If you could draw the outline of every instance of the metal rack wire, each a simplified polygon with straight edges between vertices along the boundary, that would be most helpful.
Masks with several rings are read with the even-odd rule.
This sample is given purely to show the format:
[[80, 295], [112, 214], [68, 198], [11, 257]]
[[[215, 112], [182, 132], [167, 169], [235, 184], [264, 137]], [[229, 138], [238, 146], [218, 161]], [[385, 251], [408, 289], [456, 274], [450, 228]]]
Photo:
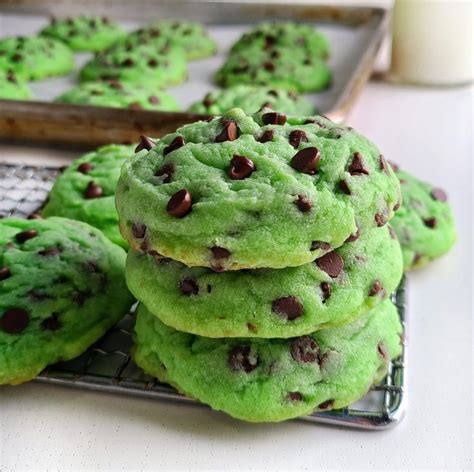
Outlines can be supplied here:
[[[136, 366], [130, 356], [130, 350], [133, 344], [132, 335], [135, 313], [131, 311], [101, 339], [80, 356], [70, 361], [56, 364], [45, 369], [35, 381], [39, 382], [76, 387], [115, 393], [143, 396], [182, 403], [198, 403], [178, 393], [171, 386], [159, 382]], [[399, 422], [404, 414], [406, 399], [405, 383], [406, 361], [406, 346], [404, 340], [402, 354], [398, 359], [390, 363], [388, 374], [382, 382], [371, 389], [364, 399], [344, 409], [315, 413], [301, 419], [307, 421], [375, 430], [391, 427]], [[12, 216], [26, 217], [42, 206], [60, 170], [48, 167], [0, 164], [0, 217]], [[392, 298], [398, 310], [405, 334], [406, 328], [406, 308], [405, 283], [404, 280]]]

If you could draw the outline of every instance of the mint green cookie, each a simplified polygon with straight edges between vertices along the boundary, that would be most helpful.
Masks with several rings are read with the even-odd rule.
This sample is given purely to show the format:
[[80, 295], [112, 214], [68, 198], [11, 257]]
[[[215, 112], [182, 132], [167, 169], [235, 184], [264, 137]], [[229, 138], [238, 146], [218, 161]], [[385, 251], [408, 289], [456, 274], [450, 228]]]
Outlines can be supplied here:
[[402, 249], [405, 270], [421, 267], [448, 252], [456, 241], [456, 237], [453, 214], [444, 191], [420, 180], [406, 172], [397, 169], [396, 174], [400, 180], [402, 193], [402, 204], [392, 220], [392, 224], [399, 238]]
[[355, 322], [337, 328], [318, 331], [308, 336], [286, 339], [213, 339], [180, 332], [166, 326], [141, 305], [138, 312], [135, 334], [134, 360], [145, 371], [174, 386], [180, 391], [236, 418], [253, 422], [279, 421], [304, 415], [320, 410], [337, 409], [348, 405], [359, 399], [386, 374], [388, 361], [401, 354], [400, 337], [402, 330], [395, 306], [388, 299]]
[[244, 85], [238, 85], [227, 89], [217, 90], [209, 93], [201, 100], [193, 104], [189, 109], [190, 112], [212, 115], [219, 115], [233, 108], [241, 108], [246, 114], [254, 113], [264, 106], [292, 115], [313, 115], [316, 111], [315, 106], [306, 98], [285, 90], [275, 90], [268, 87], [260, 87]]
[[259, 24], [243, 35], [231, 48], [231, 53], [245, 51], [250, 48], [256, 46], [262, 49], [270, 49], [276, 46], [282, 46], [291, 49], [302, 49], [306, 51], [313, 57], [319, 57], [325, 59], [330, 55], [330, 47], [328, 38], [309, 24], [290, 22], [267, 22]]
[[48, 201], [42, 212], [44, 217], [61, 216], [86, 222], [100, 229], [113, 242], [127, 248], [127, 244], [120, 235], [118, 227], [118, 219], [114, 202], [115, 189], [122, 165], [133, 153], [133, 146], [111, 145], [106, 145], [86, 154], [72, 163], [56, 181], [49, 195]]
[[78, 356], [98, 339], [128, 311], [133, 301], [126, 287], [124, 278], [125, 252], [105, 238], [101, 232], [84, 223], [60, 218], [52, 218], [45, 220], [25, 220], [6, 218], [0, 221], [0, 384], [17, 384], [31, 380], [50, 364]]
[[151, 23], [136, 31], [129, 34], [127, 38], [127, 44], [133, 46], [144, 43], [153, 45], [158, 48], [167, 45], [170, 47], [178, 47], [184, 50], [187, 60], [195, 60], [214, 55], [218, 47], [215, 42], [201, 24], [194, 22], [178, 20], [159, 20]]
[[159, 49], [149, 44], [145, 43], [134, 46], [128, 46], [125, 41], [121, 41], [109, 49], [98, 54], [81, 69], [80, 74], [81, 81], [118, 79], [136, 84], [146, 84], [155, 88], [159, 88], [176, 85], [186, 80], [187, 76], [187, 65], [185, 55], [182, 49], [166, 47]]
[[122, 234], [133, 249], [160, 254], [191, 266], [211, 267], [215, 270], [233, 270], [245, 268], [280, 268], [308, 263], [339, 246], [352, 234], [385, 224], [391, 217], [400, 197], [399, 181], [374, 145], [352, 129], [338, 126], [323, 117], [287, 117], [267, 109], [249, 117], [238, 109], [233, 109], [221, 117], [186, 125], [160, 139], [150, 151], [143, 150], [125, 162], [117, 188], [116, 201]]
[[263, 48], [256, 44], [231, 53], [226, 61], [216, 74], [215, 78], [217, 84], [223, 87], [229, 87], [243, 84], [264, 86], [284, 89], [292, 91], [305, 92], [319, 91], [328, 87], [331, 80], [331, 72], [325, 61], [319, 57], [301, 48], [294, 48], [275, 46]]
[[26, 82], [22, 78], [17, 76], [13, 70], [0, 70], [0, 99], [26, 100], [31, 98], [31, 92]]
[[74, 51], [100, 51], [109, 47], [118, 40], [125, 35], [124, 30], [115, 22], [110, 20], [106, 17], [88, 16], [82, 15], [72, 18], [66, 18], [60, 19], [52, 18], [50, 24], [41, 31], [41, 35], [55, 38], [65, 43]]
[[217, 273], [205, 268], [190, 268], [169, 259], [161, 259], [135, 251], [128, 253], [126, 274], [128, 287], [137, 299], [144, 303], [148, 309], [166, 324], [178, 330], [209, 337], [234, 337], [285, 338], [312, 333], [317, 330], [346, 323], [357, 318], [389, 296], [399, 284], [403, 271], [403, 264], [400, 246], [392, 229], [387, 226], [364, 231], [355, 241], [349, 242], [314, 262], [299, 266], [275, 270], [265, 269]]
[[13, 37], [0, 38], [0, 70], [13, 70], [17, 76], [20, 76], [27, 80], [39, 80], [54, 76], [58, 76], [65, 75], [72, 71], [74, 64], [74, 59], [71, 50], [61, 42], [53, 39], [39, 36], [32, 36], [28, 37], [19, 36]]
[[172, 95], [164, 91], [158, 90], [154, 87], [127, 83], [114, 80], [112, 81], [106, 81], [86, 82], [71, 89], [56, 98], [55, 102], [66, 103], [125, 108], [138, 109], [143, 109], [167, 111], [175, 111], [179, 110], [179, 106]]

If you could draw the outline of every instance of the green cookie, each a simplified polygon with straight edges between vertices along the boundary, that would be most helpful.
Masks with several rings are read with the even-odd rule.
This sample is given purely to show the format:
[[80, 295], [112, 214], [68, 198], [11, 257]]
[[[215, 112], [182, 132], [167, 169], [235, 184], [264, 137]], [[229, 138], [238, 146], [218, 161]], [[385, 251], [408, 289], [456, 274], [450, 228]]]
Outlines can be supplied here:
[[267, 48], [262, 48], [256, 44], [247, 48], [231, 53], [226, 61], [216, 74], [215, 78], [217, 84], [223, 87], [227, 87], [244, 84], [265, 86], [273, 88], [279, 88], [292, 91], [307, 92], [318, 91], [328, 87], [331, 80], [331, 72], [325, 61], [302, 48], [293, 48], [274, 46]]
[[245, 268], [281, 268], [310, 262], [342, 244], [352, 233], [385, 224], [391, 217], [401, 195], [398, 179], [372, 143], [350, 128], [340, 127], [322, 117], [290, 117], [266, 109], [250, 117], [238, 109], [233, 109], [221, 117], [184, 126], [159, 140], [150, 151], [142, 151], [124, 164], [117, 189], [116, 200], [122, 234], [133, 249], [160, 254], [191, 266], [211, 267], [215, 270], [233, 270]]
[[53, 218], [45, 220], [24, 220], [7, 218], [0, 221], [0, 384], [17, 384], [31, 380], [50, 364], [78, 356], [98, 339], [128, 311], [133, 301], [126, 287], [124, 278], [125, 252], [105, 238], [101, 232], [84, 223], [60, 218]]
[[261, 49], [270, 49], [276, 46], [282, 46], [291, 49], [302, 49], [309, 53], [312, 57], [319, 57], [325, 59], [329, 57], [330, 51], [329, 41], [325, 35], [318, 31], [312, 25], [290, 22], [268, 22], [259, 24], [246, 33], [235, 43], [231, 49], [231, 53], [245, 51], [255, 46]]
[[125, 42], [121, 41], [109, 49], [98, 54], [81, 69], [80, 74], [81, 81], [116, 79], [133, 83], [146, 84], [158, 88], [176, 85], [186, 80], [187, 76], [187, 64], [183, 49], [165, 47], [160, 50], [151, 45], [145, 43], [131, 47], [127, 46]]
[[8, 70], [4, 70], [0, 69], [0, 99], [26, 100], [31, 98], [31, 92], [26, 82], [22, 78], [17, 76], [13, 70], [13, 69]]
[[392, 224], [399, 238], [402, 249], [405, 270], [421, 267], [448, 252], [455, 242], [456, 238], [454, 223], [454, 217], [450, 206], [447, 202], [447, 195], [443, 190], [426, 183], [407, 173], [396, 168], [396, 175], [400, 179], [402, 194], [402, 204], [392, 220]]
[[219, 115], [233, 108], [239, 108], [248, 114], [254, 113], [264, 106], [292, 115], [313, 115], [316, 111], [315, 106], [306, 98], [285, 90], [276, 90], [266, 87], [259, 87], [243, 85], [238, 85], [227, 89], [214, 91], [207, 94], [202, 100], [195, 103], [189, 108], [189, 112], [212, 115]]
[[347, 243], [312, 263], [283, 269], [263, 269], [217, 273], [205, 268], [190, 268], [169, 259], [159, 259], [131, 250], [128, 255], [126, 275], [129, 288], [136, 298], [145, 304], [149, 310], [166, 324], [178, 330], [209, 337], [236, 337], [285, 338], [307, 334], [324, 328], [336, 326], [354, 320], [388, 297], [399, 284], [403, 271], [403, 264], [400, 246], [392, 229], [387, 226], [366, 231], [356, 240]]
[[54, 76], [58, 76], [65, 75], [72, 71], [74, 64], [74, 59], [71, 50], [61, 42], [53, 39], [39, 36], [35, 37], [34, 36], [28, 37], [19, 36], [15, 37], [8, 37], [0, 39], [0, 70], [13, 70], [15, 74], [22, 77], [27, 80], [39, 80]]
[[173, 96], [164, 91], [158, 90], [153, 87], [142, 85], [132, 84], [116, 80], [112, 81], [106, 81], [88, 82], [78, 85], [59, 96], [55, 101], [65, 103], [125, 108], [170, 111], [175, 111], [179, 110], [179, 106]]
[[177, 20], [161, 20], [149, 24], [142, 28], [129, 34], [127, 38], [127, 43], [132, 46], [145, 43], [154, 45], [160, 47], [166, 44], [172, 47], [178, 47], [184, 50], [187, 60], [195, 60], [204, 58], [215, 54], [217, 47], [215, 42], [200, 23]]
[[279, 421], [312, 413], [316, 410], [326, 410], [344, 407], [361, 398], [373, 384], [381, 380], [386, 373], [389, 360], [397, 357], [401, 352], [400, 337], [402, 330], [395, 306], [388, 299], [356, 322], [338, 328], [322, 330], [307, 336], [288, 339], [213, 339], [180, 332], [166, 326], [141, 305], [139, 309], [135, 331], [136, 346], [133, 359], [145, 371], [174, 386], [184, 393], [236, 418], [253, 422]]
[[103, 50], [109, 47], [126, 34], [119, 25], [105, 17], [87, 16], [83, 15], [73, 18], [68, 18], [60, 19], [52, 18], [50, 24], [41, 31], [41, 35], [55, 38], [65, 43], [74, 51], [90, 51], [94, 52]]
[[121, 165], [133, 154], [133, 146], [106, 145], [77, 159], [56, 181], [49, 195], [48, 202], [41, 213], [46, 217], [60, 216], [83, 221], [101, 230], [113, 242], [127, 248], [127, 244], [120, 235], [118, 227], [118, 219], [114, 202], [115, 187], [119, 177]]

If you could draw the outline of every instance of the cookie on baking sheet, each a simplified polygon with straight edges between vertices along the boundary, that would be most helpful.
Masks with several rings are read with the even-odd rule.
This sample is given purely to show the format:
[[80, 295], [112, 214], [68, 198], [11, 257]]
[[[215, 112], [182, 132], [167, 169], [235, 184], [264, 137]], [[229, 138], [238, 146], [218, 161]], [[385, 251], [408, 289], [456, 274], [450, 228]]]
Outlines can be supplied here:
[[62, 42], [49, 38], [38, 36], [17, 36], [11, 37], [0, 38], [0, 70], [13, 70], [17, 76], [20, 76], [27, 80], [39, 80], [54, 76], [60, 76], [65, 75], [72, 71], [74, 64], [73, 52]]
[[31, 98], [31, 92], [25, 80], [21, 77], [17, 76], [13, 69], [5, 70], [0, 69], [0, 99], [26, 100]]
[[24, 220], [7, 218], [0, 220], [0, 384], [18, 384], [32, 379], [48, 365], [61, 360], [68, 360], [80, 354], [98, 339], [128, 311], [132, 303], [132, 298], [126, 287], [124, 274], [125, 262], [125, 251], [111, 242], [99, 231], [87, 224], [62, 218], [52, 218], [45, 220]]
[[323, 90], [329, 86], [331, 81], [331, 72], [328, 65], [324, 60], [301, 48], [293, 48], [274, 46], [267, 48], [263, 48], [258, 45], [253, 45], [244, 49], [231, 53], [224, 64], [217, 72], [215, 78], [217, 84], [223, 87], [229, 87], [243, 84], [264, 86], [302, 92], [310, 92]]
[[298, 49], [307, 51], [313, 57], [319, 57], [326, 60], [330, 54], [330, 45], [327, 37], [311, 25], [303, 23], [287, 22], [265, 22], [259, 24], [244, 34], [231, 48], [231, 53], [245, 51], [250, 48], [256, 46], [262, 49], [271, 49], [275, 47], [286, 47], [293, 50]]
[[209, 93], [201, 100], [193, 104], [189, 109], [190, 112], [212, 115], [220, 115], [233, 108], [239, 108], [248, 114], [256, 112], [262, 107], [266, 107], [292, 115], [312, 115], [316, 113], [316, 109], [310, 100], [295, 93], [281, 89], [277, 90], [267, 87], [262, 87], [247, 85], [239, 85], [226, 89], [216, 90]]
[[55, 99], [56, 102], [100, 106], [168, 111], [178, 111], [179, 107], [174, 97], [170, 94], [164, 91], [148, 86], [123, 82], [116, 80], [109, 81], [95, 81], [82, 83], [67, 91]]
[[291, 117], [266, 109], [250, 117], [237, 108], [220, 117], [187, 125], [155, 142], [148, 140], [146, 148], [124, 163], [117, 188], [116, 201], [122, 235], [133, 249], [172, 258], [189, 266], [211, 267], [217, 271], [250, 268], [280, 268], [307, 263], [340, 246], [355, 232], [383, 225], [391, 218], [400, 198], [399, 180], [372, 143], [350, 128], [339, 126], [322, 117]]
[[420, 267], [441, 256], [449, 251], [456, 241], [453, 211], [447, 201], [447, 195], [445, 191], [420, 180], [410, 174], [399, 169], [395, 166], [396, 174], [400, 181], [402, 194], [402, 205], [395, 214], [392, 224], [399, 238], [402, 249], [405, 271]]
[[155, 45], [159, 47], [166, 43], [173, 47], [178, 47], [184, 50], [187, 60], [195, 60], [204, 58], [215, 54], [217, 50], [217, 45], [201, 23], [179, 20], [160, 20], [151, 23], [138, 30], [131, 33], [127, 36], [126, 43], [132, 46], [145, 43]]
[[173, 48], [166, 46], [160, 49], [146, 43], [141, 44], [131, 47], [123, 39], [107, 50], [96, 54], [96, 56], [84, 65], [80, 72], [80, 81], [101, 80], [115, 80], [126, 81], [136, 84], [146, 84], [158, 88], [176, 85], [186, 80], [187, 76], [187, 65], [185, 55], [181, 48]]
[[112, 144], [101, 147], [89, 153], [74, 161], [57, 179], [49, 195], [47, 204], [42, 211], [42, 215], [46, 217], [55, 216], [65, 217], [82, 221], [100, 229], [109, 239], [125, 248], [129, 247], [121, 236], [118, 227], [118, 219], [114, 201], [115, 189], [122, 165], [133, 153], [134, 146]]
[[311, 333], [320, 329], [340, 325], [355, 319], [388, 297], [399, 284], [403, 271], [403, 264], [400, 246], [392, 229], [388, 225], [382, 228], [375, 228], [364, 232], [356, 239], [321, 257], [314, 262], [299, 266], [281, 269], [262, 269], [216, 273], [210, 269], [198, 267], [191, 268], [169, 259], [159, 259], [134, 250], [128, 253], [126, 275], [128, 287], [137, 299], [144, 303], [150, 312], [157, 316], [166, 324], [178, 330], [209, 337], [238, 337], [287, 338]]
[[51, 18], [50, 24], [43, 29], [40, 34], [44, 36], [48, 36], [60, 40], [66, 44], [74, 51], [90, 51], [94, 52], [103, 50], [109, 47], [118, 40], [125, 35], [125, 31], [115, 22], [106, 17], [90, 16], [82, 15], [77, 17], [67, 18]]
[[253, 422], [279, 421], [312, 413], [313, 411], [335, 409], [344, 407], [361, 398], [373, 384], [381, 380], [386, 373], [389, 360], [398, 357], [401, 352], [401, 326], [396, 307], [387, 300], [355, 322], [336, 328], [318, 331], [310, 335], [287, 339], [258, 339], [238, 338], [216, 339], [201, 337], [177, 331], [163, 324], [159, 319], [148, 312], [144, 305], [140, 305], [135, 330], [135, 341], [134, 360], [143, 370], [174, 386], [182, 392], [236, 418]]

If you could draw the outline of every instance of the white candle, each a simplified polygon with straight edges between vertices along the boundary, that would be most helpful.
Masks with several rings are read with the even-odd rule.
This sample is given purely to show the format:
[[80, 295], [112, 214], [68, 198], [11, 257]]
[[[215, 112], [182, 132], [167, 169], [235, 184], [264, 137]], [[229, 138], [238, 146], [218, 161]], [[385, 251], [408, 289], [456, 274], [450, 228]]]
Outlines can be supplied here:
[[406, 82], [430, 85], [456, 85], [472, 82], [474, 77], [473, 64], [473, 18], [474, 2], [470, 0], [396, 0], [393, 15], [393, 34], [391, 76], [396, 80]]

